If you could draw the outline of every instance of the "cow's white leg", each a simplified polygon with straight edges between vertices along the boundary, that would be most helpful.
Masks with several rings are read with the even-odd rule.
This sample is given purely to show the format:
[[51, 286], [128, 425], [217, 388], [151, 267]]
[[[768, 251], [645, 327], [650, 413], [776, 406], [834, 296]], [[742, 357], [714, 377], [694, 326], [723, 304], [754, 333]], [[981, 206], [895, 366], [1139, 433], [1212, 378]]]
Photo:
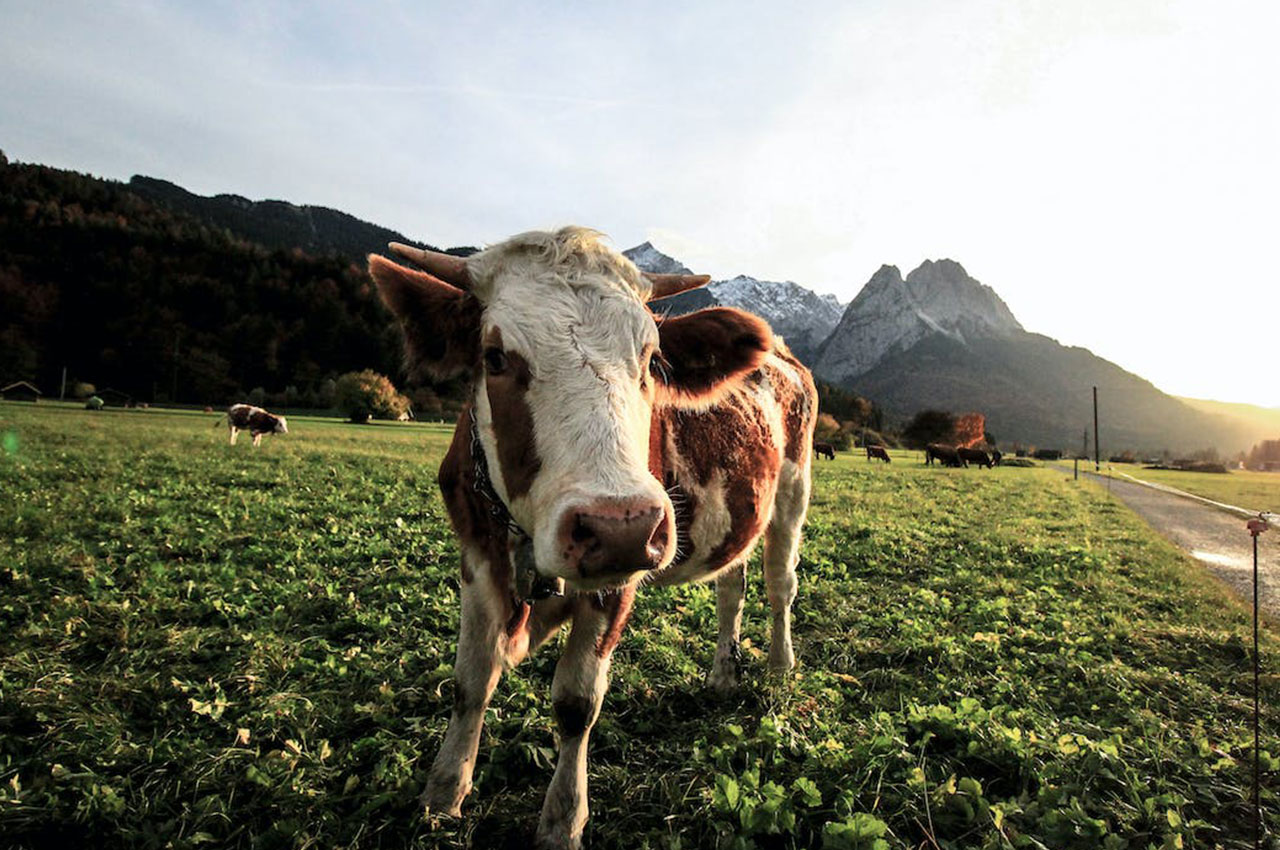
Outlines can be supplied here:
[[506, 646], [504, 595], [494, 585], [486, 569], [479, 569], [461, 587], [462, 609], [454, 673], [454, 707], [443, 743], [432, 765], [422, 800], [429, 812], [458, 817], [462, 800], [470, 792], [484, 714], [495, 686], [500, 678]]
[[773, 616], [769, 657], [770, 672], [785, 673], [791, 670], [795, 662], [791, 636], [791, 607], [797, 592], [796, 568], [798, 564], [801, 532], [808, 506], [810, 483], [808, 465], [783, 461], [773, 516], [766, 534], [763, 557], [766, 589]]
[[230, 428], [230, 439], [229, 444], [235, 446], [238, 434], [238, 429], [232, 425]]
[[619, 611], [610, 608], [616, 597], [601, 605], [591, 596], [581, 596], [575, 601], [571, 630], [553, 679], [552, 694], [553, 711], [559, 735], [560, 751], [554, 774], [546, 795], [536, 838], [537, 848], [581, 848], [584, 827], [588, 817], [587, 762], [589, 733], [597, 718], [606, 688], [613, 647], [607, 634], [612, 632]]
[[717, 645], [712, 667], [707, 677], [706, 684], [716, 691], [727, 691], [739, 686], [741, 675], [741, 657], [739, 644], [746, 585], [745, 561], [721, 572], [716, 579], [718, 627]]
[[252, 445], [255, 447], [259, 446], [263, 435], [261, 432], [253, 433], [252, 440]]

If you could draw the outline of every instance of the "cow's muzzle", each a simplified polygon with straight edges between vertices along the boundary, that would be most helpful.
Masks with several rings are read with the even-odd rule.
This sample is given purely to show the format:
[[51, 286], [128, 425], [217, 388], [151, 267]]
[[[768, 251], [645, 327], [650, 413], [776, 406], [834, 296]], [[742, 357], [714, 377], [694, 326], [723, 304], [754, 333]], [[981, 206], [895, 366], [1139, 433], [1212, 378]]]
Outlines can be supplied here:
[[558, 538], [559, 548], [569, 571], [583, 578], [591, 578], [648, 571], [660, 567], [672, 544], [671, 520], [664, 505], [647, 502], [609, 500], [574, 506], [565, 511], [560, 526]]

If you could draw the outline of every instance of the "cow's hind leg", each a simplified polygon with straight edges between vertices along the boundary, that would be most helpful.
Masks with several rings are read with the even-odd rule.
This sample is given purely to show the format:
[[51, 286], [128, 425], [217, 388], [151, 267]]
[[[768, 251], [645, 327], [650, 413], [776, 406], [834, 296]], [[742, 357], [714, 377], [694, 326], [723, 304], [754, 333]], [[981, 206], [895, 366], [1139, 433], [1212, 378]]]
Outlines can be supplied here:
[[705, 681], [708, 687], [723, 692], [737, 688], [741, 679], [741, 653], [739, 644], [746, 585], [745, 561], [719, 573], [716, 579], [718, 630], [717, 645], [712, 667]]
[[236, 440], [238, 435], [238, 430], [235, 426], [230, 426], [230, 433], [229, 444], [233, 446], [236, 444]]
[[537, 848], [581, 848], [584, 827], [588, 817], [587, 758], [589, 733], [596, 721], [606, 689], [612, 652], [627, 618], [634, 595], [634, 588], [601, 597], [593, 594], [579, 596], [575, 601], [571, 630], [554, 675], [552, 690], [553, 711], [559, 736], [560, 750], [553, 778], [546, 794], [536, 838]]
[[808, 506], [810, 486], [809, 471], [805, 465], [783, 461], [773, 516], [765, 535], [763, 559], [766, 590], [772, 613], [772, 623], [769, 668], [773, 673], [786, 673], [795, 665], [791, 636], [791, 607], [797, 592], [796, 568], [798, 564], [801, 532]]
[[470, 790], [485, 710], [502, 671], [504, 656], [509, 640], [506, 631], [506, 622], [510, 614], [505, 604], [506, 592], [495, 587], [487, 570], [476, 570], [469, 581], [464, 581], [461, 588], [462, 610], [454, 673], [454, 707], [443, 743], [432, 765], [422, 800], [429, 812], [454, 816], [459, 816], [461, 803]]

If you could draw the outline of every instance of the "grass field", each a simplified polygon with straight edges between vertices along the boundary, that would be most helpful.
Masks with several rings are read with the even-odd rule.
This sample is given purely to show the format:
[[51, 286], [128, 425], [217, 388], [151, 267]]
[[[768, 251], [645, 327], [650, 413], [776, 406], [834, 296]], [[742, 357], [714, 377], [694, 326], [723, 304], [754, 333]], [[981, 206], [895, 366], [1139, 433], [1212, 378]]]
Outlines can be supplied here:
[[[457, 606], [456, 551], [433, 478], [450, 429], [425, 426], [357, 426], [291, 417], [291, 434], [230, 448], [210, 415], [65, 409], [0, 403], [0, 846], [133, 848], [260, 847], [523, 847], [532, 832], [555, 753], [548, 689], [557, 652], [554, 643], [500, 684], [488, 716], [474, 791], [461, 822], [429, 823], [415, 801], [448, 719]], [[644, 591], [613, 665], [613, 683], [591, 745], [593, 848], [811, 847], [844, 848], [1245, 848], [1249, 843], [1250, 677], [1246, 611], [1098, 487], [1071, 484], [1057, 469], [941, 470], [900, 452], [890, 467], [848, 454], [818, 464], [795, 619], [798, 675], [780, 686], [764, 679], [767, 618], [758, 569], [752, 572], [746, 614], [748, 685], [732, 698], [716, 699], [700, 687], [715, 646], [714, 592], [707, 586]], [[1264, 675], [1264, 804], [1271, 833], [1278, 831], [1276, 741], [1279, 679]], [[1280, 643], [1265, 635], [1265, 657], [1275, 660]]]
[[1193, 472], [1174, 470], [1147, 469], [1139, 465], [1115, 464], [1111, 467], [1113, 475], [1124, 473], [1141, 480], [1173, 487], [1211, 499], [1254, 511], [1266, 511], [1280, 514], [1280, 473], [1273, 473], [1242, 470], [1230, 471], [1226, 474]]

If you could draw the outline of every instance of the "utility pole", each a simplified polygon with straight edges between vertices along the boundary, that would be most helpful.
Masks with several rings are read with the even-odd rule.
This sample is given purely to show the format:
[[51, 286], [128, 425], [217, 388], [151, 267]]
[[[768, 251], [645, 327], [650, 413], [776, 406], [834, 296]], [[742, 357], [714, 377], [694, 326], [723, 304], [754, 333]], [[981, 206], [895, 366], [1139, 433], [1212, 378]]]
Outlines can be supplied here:
[[1093, 386], [1094, 438], [1095, 462], [1095, 472], [1100, 472], [1100, 450], [1098, 436], [1098, 412], [1097, 387]]
[[65, 365], [62, 370], [61, 385], [59, 400], [64, 402], [65, 396], [67, 373], [67, 368]]

